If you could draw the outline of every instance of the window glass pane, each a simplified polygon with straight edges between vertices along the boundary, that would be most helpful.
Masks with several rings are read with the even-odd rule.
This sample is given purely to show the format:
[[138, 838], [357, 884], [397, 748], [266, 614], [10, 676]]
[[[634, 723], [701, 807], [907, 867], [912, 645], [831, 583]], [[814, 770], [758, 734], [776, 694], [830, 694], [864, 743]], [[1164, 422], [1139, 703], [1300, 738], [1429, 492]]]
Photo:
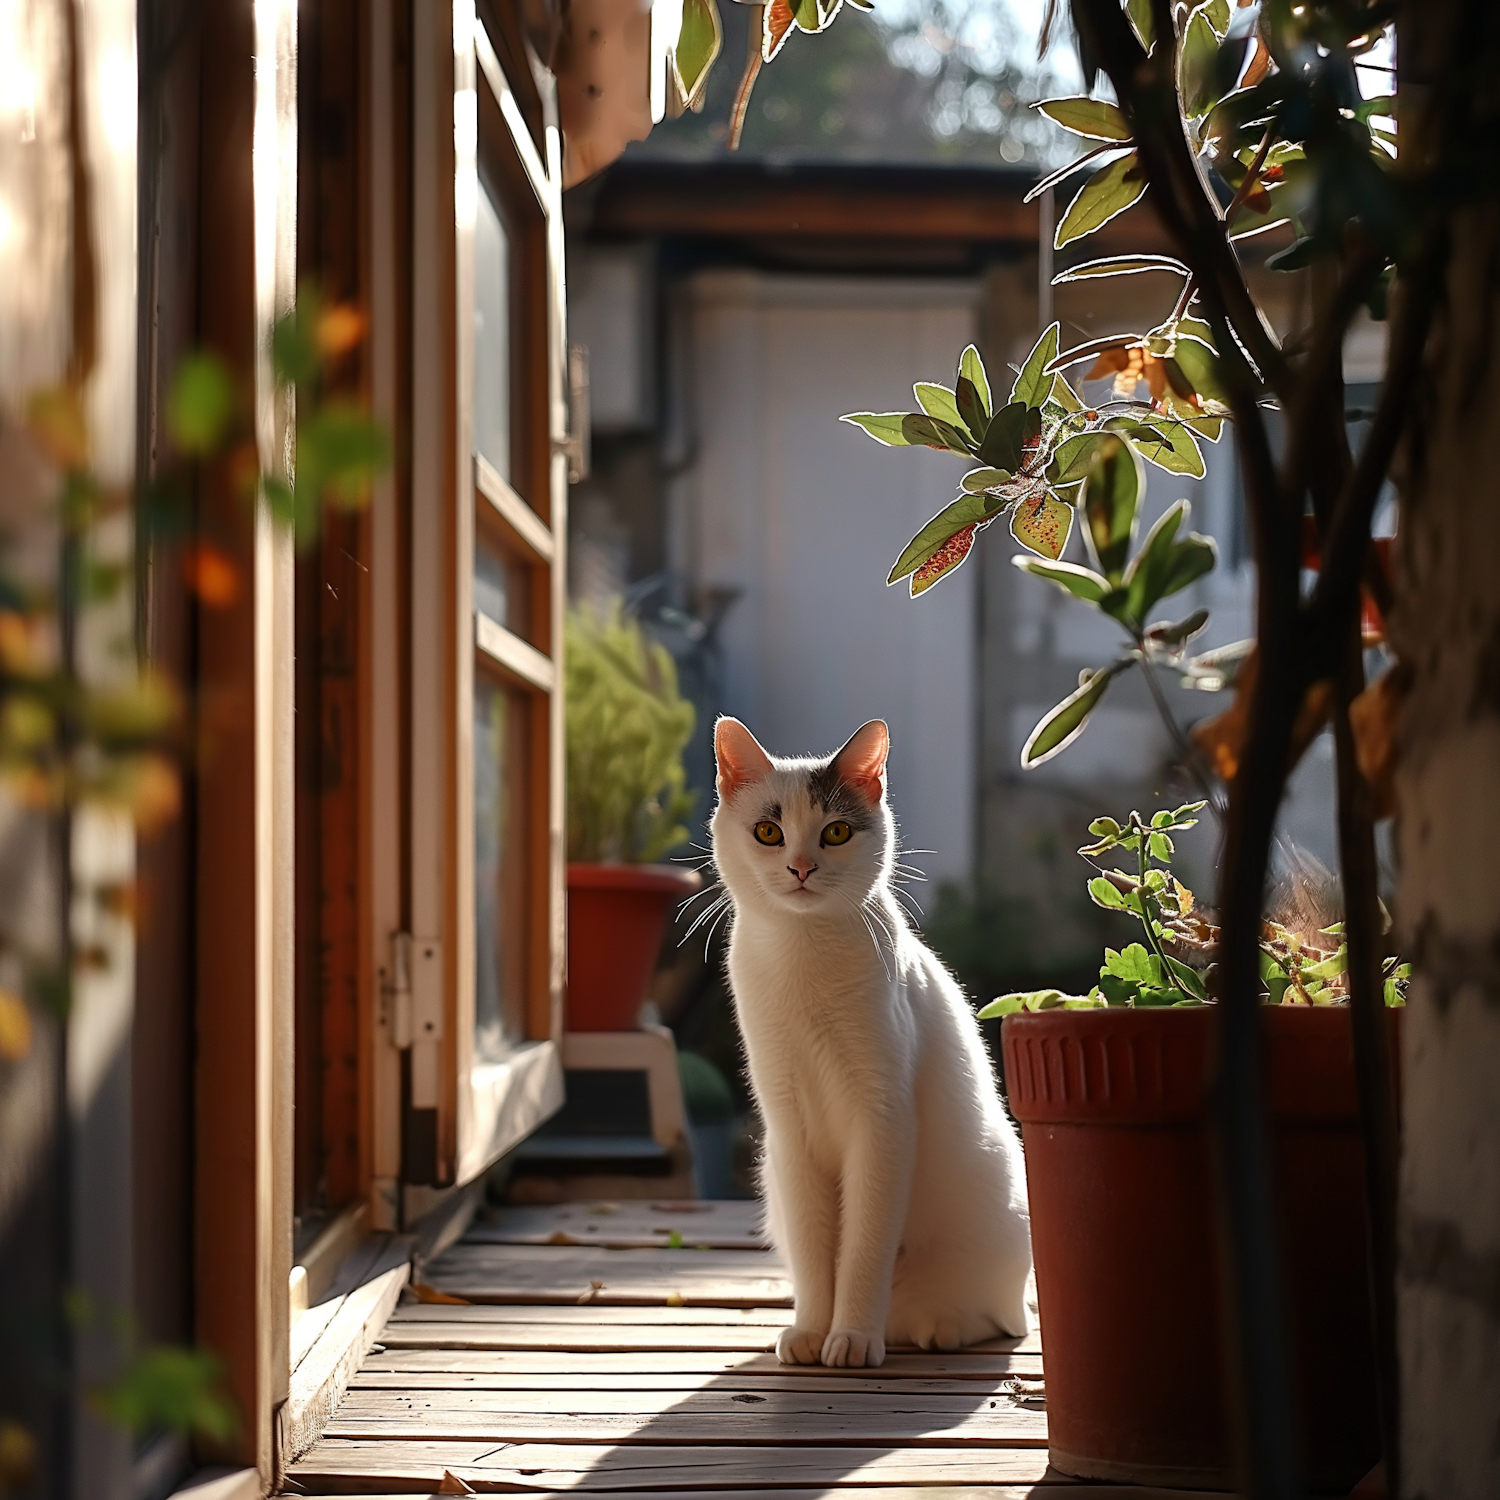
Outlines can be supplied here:
[[525, 1036], [527, 836], [525, 822], [525, 795], [528, 699], [478, 675], [475, 688], [474, 759], [476, 939], [475, 1011], [476, 1055], [480, 1061], [496, 1061]]
[[473, 599], [475, 609], [532, 644], [531, 616], [530, 569], [490, 543], [480, 531], [475, 540], [475, 563]]
[[511, 330], [510, 326], [509, 247], [505, 227], [496, 202], [481, 177], [474, 241], [474, 332], [473, 397], [474, 447], [504, 479], [511, 480], [510, 424], [511, 404]]

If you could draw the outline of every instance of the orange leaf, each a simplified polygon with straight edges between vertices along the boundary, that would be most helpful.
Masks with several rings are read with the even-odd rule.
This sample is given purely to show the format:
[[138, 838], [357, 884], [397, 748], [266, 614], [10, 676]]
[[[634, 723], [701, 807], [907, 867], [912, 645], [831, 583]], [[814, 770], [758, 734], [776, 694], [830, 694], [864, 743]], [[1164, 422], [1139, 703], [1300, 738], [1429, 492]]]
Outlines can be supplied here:
[[156, 831], [178, 814], [181, 798], [180, 783], [176, 768], [166, 757], [152, 752], [137, 757], [128, 775], [127, 785], [130, 810], [137, 827], [146, 834]]
[[[1213, 718], [1199, 722], [1189, 732], [1190, 738], [1218, 776], [1228, 784], [1239, 771], [1248, 725], [1249, 706], [1258, 675], [1258, 652], [1253, 648], [1243, 661], [1236, 679], [1235, 701], [1230, 708]], [[1298, 762], [1313, 739], [1326, 724], [1333, 701], [1332, 683], [1326, 680], [1314, 683], [1306, 690], [1293, 727], [1287, 765], [1288, 774]]]
[[352, 304], [342, 303], [329, 308], [322, 313], [317, 322], [316, 337], [320, 351], [326, 359], [338, 358], [358, 345], [364, 337], [367, 322], [364, 314]]
[[184, 573], [188, 586], [204, 604], [212, 608], [226, 608], [234, 604], [239, 595], [240, 585], [239, 573], [235, 563], [224, 553], [208, 542], [201, 542], [188, 548], [183, 557]]
[[18, 1061], [29, 1054], [32, 1043], [32, 1024], [29, 1010], [24, 1001], [9, 991], [0, 989], [0, 1058], [13, 1062]]
[[0, 665], [15, 676], [29, 676], [35, 672], [38, 664], [33, 620], [18, 612], [0, 610]]
[[1087, 382], [1124, 371], [1129, 367], [1131, 361], [1126, 347], [1122, 345], [1099, 352], [1093, 365], [1083, 378]]
[[795, 17], [788, 0], [769, 0], [764, 9], [762, 56], [768, 63], [776, 56], [793, 26]]

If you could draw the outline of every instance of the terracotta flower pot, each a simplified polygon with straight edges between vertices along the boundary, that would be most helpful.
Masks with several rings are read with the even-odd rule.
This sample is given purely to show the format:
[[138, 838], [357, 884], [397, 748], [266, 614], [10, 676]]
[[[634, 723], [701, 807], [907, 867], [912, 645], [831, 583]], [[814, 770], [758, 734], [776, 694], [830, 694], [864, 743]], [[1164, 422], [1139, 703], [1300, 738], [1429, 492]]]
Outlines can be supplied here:
[[567, 868], [568, 898], [568, 963], [567, 1028], [571, 1031], [620, 1031], [634, 1028], [652, 976], [668, 919], [676, 904], [699, 888], [702, 882], [696, 871], [661, 865], [570, 863]]
[[[1231, 1419], [1224, 1370], [1223, 1308], [1213, 1139], [1206, 1108], [1215, 1015], [1207, 1009], [1059, 1011], [1007, 1017], [1001, 1031], [1009, 1099], [1024, 1139], [1044, 1355], [1051, 1463], [1075, 1476], [1209, 1489], [1232, 1485]], [[1305, 1471], [1313, 1488], [1346, 1491], [1379, 1457], [1362, 1150], [1348, 1009], [1264, 1008], [1279, 1220], [1294, 1362], [1293, 1406], [1301, 1426]]]

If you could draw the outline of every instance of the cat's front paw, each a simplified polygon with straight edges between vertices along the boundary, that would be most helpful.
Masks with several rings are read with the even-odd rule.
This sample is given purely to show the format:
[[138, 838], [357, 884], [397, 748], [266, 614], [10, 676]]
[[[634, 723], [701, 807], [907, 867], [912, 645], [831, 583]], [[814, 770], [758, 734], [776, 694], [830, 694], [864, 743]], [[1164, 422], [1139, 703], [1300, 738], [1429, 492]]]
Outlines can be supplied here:
[[826, 1335], [822, 1331], [794, 1326], [783, 1329], [776, 1340], [776, 1354], [779, 1361], [788, 1364], [815, 1364], [819, 1362]]
[[885, 1357], [884, 1339], [880, 1334], [841, 1330], [829, 1332], [821, 1347], [821, 1362], [824, 1366], [845, 1367], [875, 1367], [883, 1364]]

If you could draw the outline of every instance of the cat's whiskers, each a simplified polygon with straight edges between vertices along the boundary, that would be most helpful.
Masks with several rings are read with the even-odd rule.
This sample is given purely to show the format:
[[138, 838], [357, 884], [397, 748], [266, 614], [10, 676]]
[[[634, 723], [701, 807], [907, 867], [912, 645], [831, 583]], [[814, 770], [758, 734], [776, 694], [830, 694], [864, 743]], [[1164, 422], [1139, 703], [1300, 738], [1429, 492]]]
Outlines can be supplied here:
[[720, 913], [731, 904], [731, 899], [727, 892], [717, 900], [697, 914], [693, 922], [679, 941], [679, 947], [685, 944], [695, 931], [707, 921], [714, 917], [716, 913]]
[[[891, 971], [886, 959], [886, 954], [877, 936], [876, 929], [870, 919], [870, 913], [865, 905], [858, 904], [844, 892], [840, 891], [839, 896], [861, 919], [869, 935], [888, 981], [892, 978]], [[881, 926], [892, 946], [894, 953], [894, 942], [882, 921]]]
[[716, 929], [719, 923], [723, 918], [724, 913], [732, 907], [732, 902], [727, 898], [717, 909], [719, 914], [708, 928], [705, 938], [704, 951], [705, 962], [709, 956], [711, 943]]
[[893, 882], [891, 888], [893, 895], [906, 906], [909, 912], [920, 925], [926, 913], [916, 898]]
[[722, 890], [722, 884], [718, 881], [714, 881], [701, 890], [686, 898], [680, 904], [678, 910], [679, 915], [685, 914], [692, 903], [718, 890]]
[[897, 944], [896, 936], [887, 923], [887, 913], [881, 910], [875, 903], [875, 892], [867, 896], [862, 904], [862, 908], [877, 922], [890, 944], [893, 955]]

